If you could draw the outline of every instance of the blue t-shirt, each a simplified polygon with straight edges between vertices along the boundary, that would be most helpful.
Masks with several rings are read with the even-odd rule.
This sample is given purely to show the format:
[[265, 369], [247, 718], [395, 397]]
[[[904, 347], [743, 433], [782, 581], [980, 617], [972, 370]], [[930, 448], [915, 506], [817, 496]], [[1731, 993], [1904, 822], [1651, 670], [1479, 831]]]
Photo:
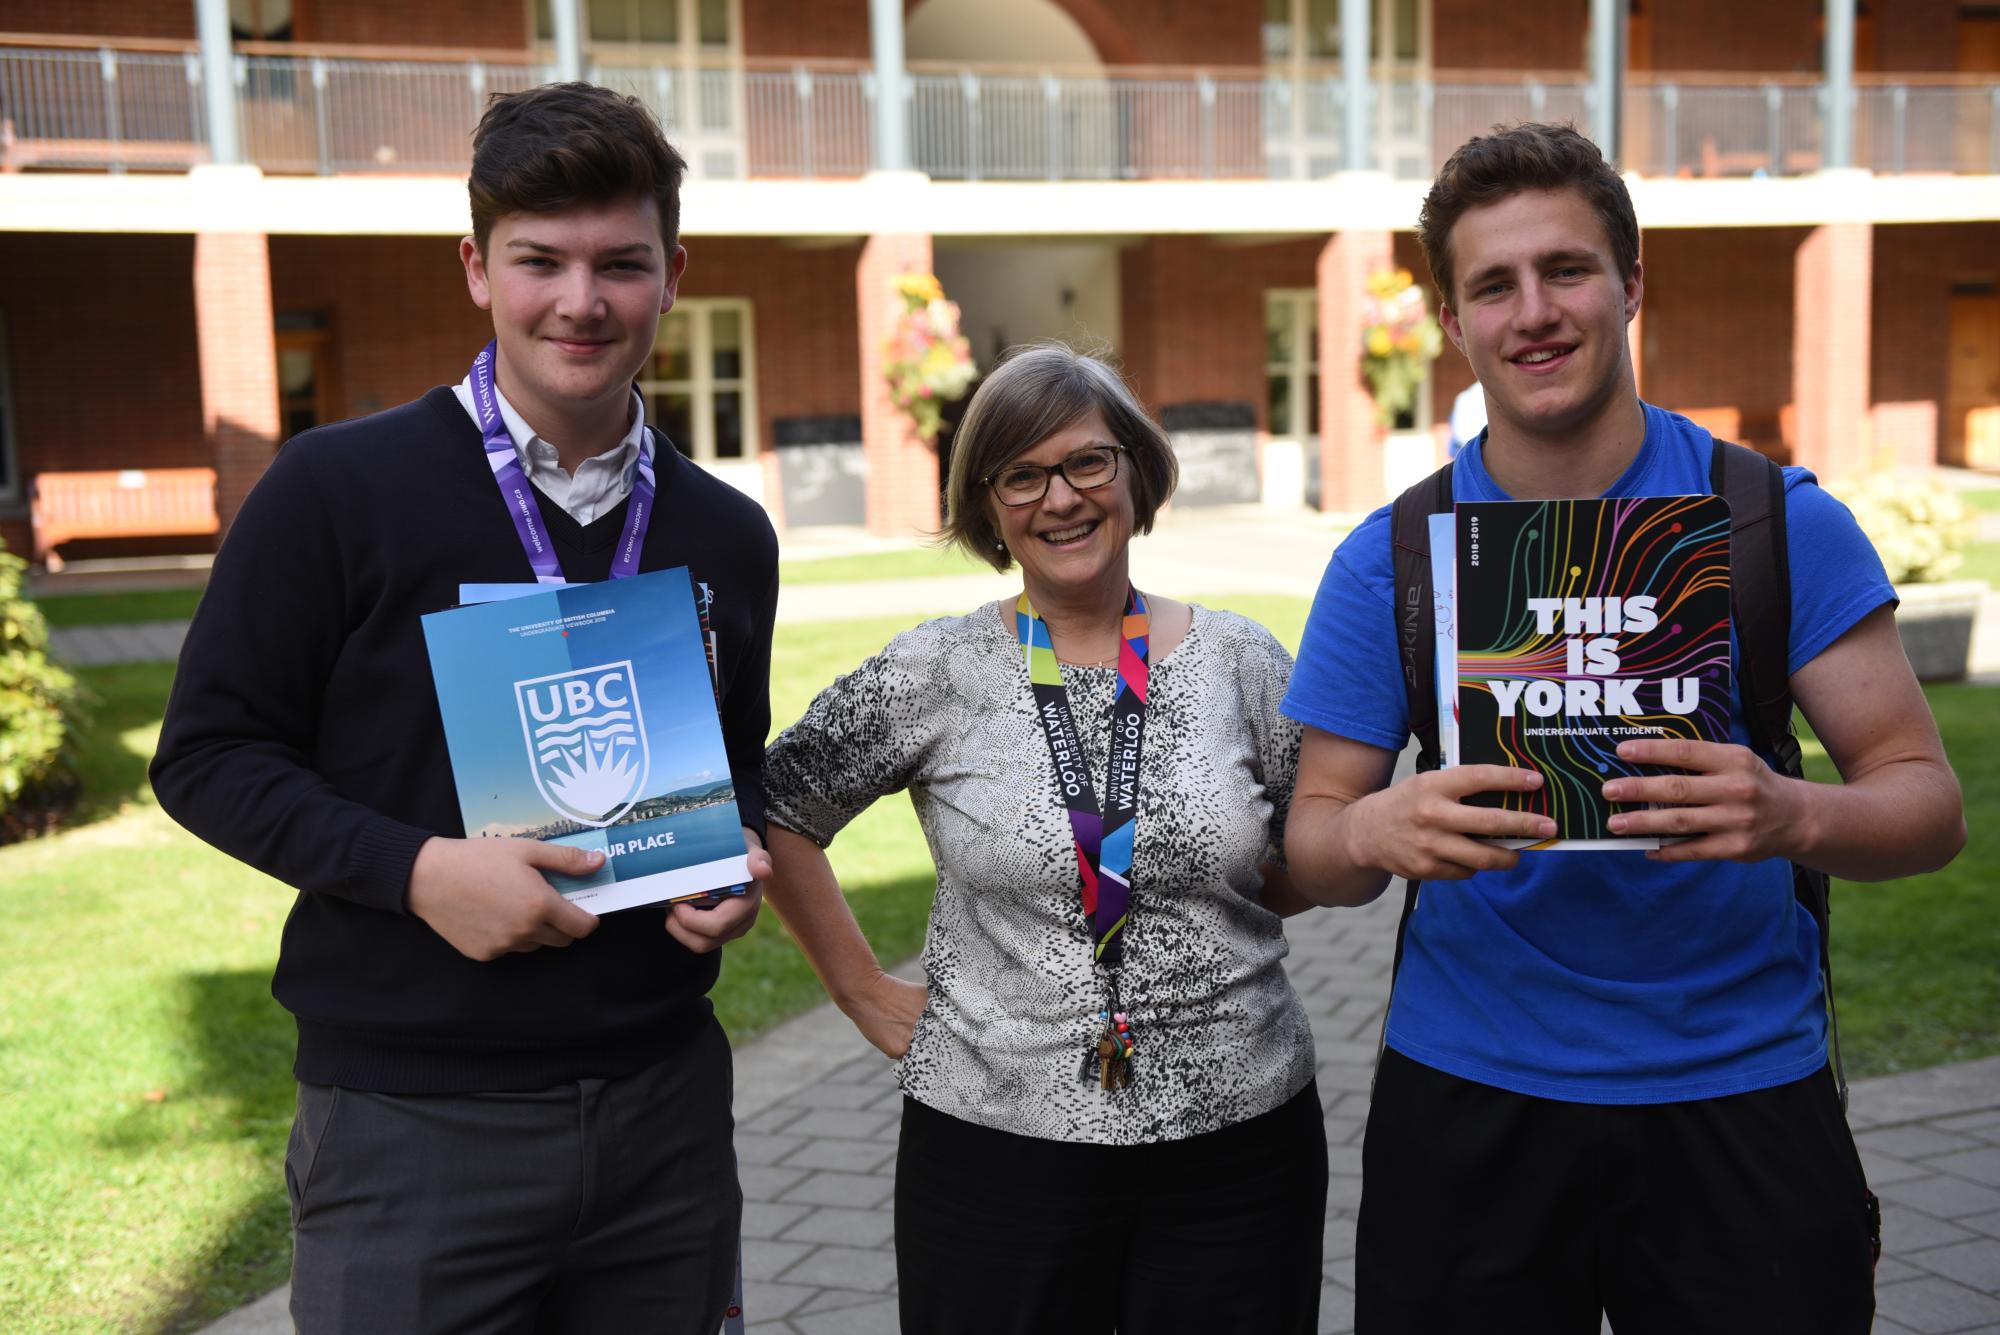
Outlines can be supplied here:
[[[1454, 1075], [1530, 1095], [1587, 1103], [1651, 1103], [1707, 1098], [1774, 1086], [1808, 1075], [1826, 1063], [1816, 924], [1796, 899], [1787, 862], [1655, 864], [1638, 852], [1526, 852], [1515, 870], [1426, 885], [1411, 921], [1389, 1015], [1386, 1042], [1404, 1055]], [[1339, 546], [1326, 570], [1308, 621], [1283, 712], [1309, 726], [1378, 747], [1401, 750], [1411, 733], [1395, 632], [1389, 508], [1373, 513]], [[1866, 615], [1895, 597], [1878, 557], [1848, 511], [1801, 468], [1785, 469], [1793, 613], [1788, 671], [1797, 672]], [[1643, 447], [1606, 497], [1708, 493], [1712, 442], [1708, 431], [1648, 404]], [[1483, 467], [1484, 436], [1461, 452], [1452, 476], [1457, 501], [1509, 499]], [[1739, 701], [1732, 709], [1732, 737], [1749, 743]]]

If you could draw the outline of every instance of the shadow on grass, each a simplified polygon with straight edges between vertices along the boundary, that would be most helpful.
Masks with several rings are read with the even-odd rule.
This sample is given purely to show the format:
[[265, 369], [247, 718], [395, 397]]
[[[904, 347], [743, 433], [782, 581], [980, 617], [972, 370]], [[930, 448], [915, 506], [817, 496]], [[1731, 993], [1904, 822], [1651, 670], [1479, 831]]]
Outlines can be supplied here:
[[269, 971], [260, 969], [187, 974], [178, 979], [188, 1061], [180, 1079], [191, 1097], [136, 1109], [108, 1128], [102, 1139], [106, 1152], [138, 1158], [167, 1157], [194, 1146], [234, 1145], [238, 1162], [250, 1162], [253, 1187], [246, 1202], [233, 1217], [216, 1220], [203, 1247], [187, 1258], [179, 1272], [158, 1275], [162, 1301], [147, 1328], [149, 1335], [174, 1335], [193, 1330], [282, 1283], [289, 1267], [289, 1209], [280, 1168], [295, 1097], [291, 1066], [295, 1035], [293, 1022], [271, 996]]
[[87, 693], [82, 715], [72, 735], [72, 752], [81, 787], [80, 799], [63, 822], [63, 828], [72, 829], [102, 821], [134, 803], [151, 804], [153, 800], [146, 772], [154, 751], [175, 667], [168, 663], [144, 663], [81, 669], [76, 674]]

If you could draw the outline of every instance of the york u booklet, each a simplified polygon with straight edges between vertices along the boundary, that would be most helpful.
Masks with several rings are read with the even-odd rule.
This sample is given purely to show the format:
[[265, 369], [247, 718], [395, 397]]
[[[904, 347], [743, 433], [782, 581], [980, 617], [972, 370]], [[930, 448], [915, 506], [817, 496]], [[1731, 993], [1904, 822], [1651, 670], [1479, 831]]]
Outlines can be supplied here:
[[749, 881], [746, 847], [725, 751], [698, 604], [685, 566], [617, 580], [564, 586], [426, 615], [422, 620], [466, 832], [469, 837], [525, 837], [603, 851], [606, 860], [591, 877], [548, 876], [563, 896], [594, 913], [728, 893]]
[[1479, 793], [1468, 802], [1550, 816], [1558, 825], [1553, 841], [1501, 840], [1507, 846], [1546, 849], [1657, 848], [1659, 839], [1615, 836], [1608, 829], [1609, 816], [1628, 807], [1604, 800], [1601, 786], [1613, 777], [1676, 772], [1619, 760], [1615, 748], [1627, 739], [1658, 738], [1727, 742], [1732, 693], [1729, 542], [1730, 516], [1726, 501], [1709, 495], [1593, 500], [1460, 503], [1454, 515], [1433, 518], [1433, 576], [1441, 592], [1437, 602], [1439, 717], [1446, 764], [1492, 764], [1538, 770], [1545, 783], [1532, 793]]

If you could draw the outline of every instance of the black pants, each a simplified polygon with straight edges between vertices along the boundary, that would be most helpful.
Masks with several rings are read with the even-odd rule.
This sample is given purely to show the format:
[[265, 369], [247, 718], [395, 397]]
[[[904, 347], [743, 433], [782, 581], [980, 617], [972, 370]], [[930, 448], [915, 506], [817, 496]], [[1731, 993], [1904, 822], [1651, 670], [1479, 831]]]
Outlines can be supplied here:
[[1528, 1097], [1446, 1075], [1389, 1050], [1382, 1059], [1366, 1131], [1357, 1254], [1357, 1335], [1570, 1335], [1595, 1335], [1605, 1312], [1619, 1335], [1866, 1335], [1874, 1306], [1865, 1181], [1829, 1072], [1774, 1088], [1715, 1099], [1640, 1106], [1587, 1105]]
[[581, 1081], [531, 1093], [401, 1096], [303, 1084], [285, 1166], [296, 1236], [290, 1312], [301, 1335], [715, 1335], [731, 1291], [741, 1207], [731, 1136], [731, 1065], [727, 1040], [713, 1020], [675, 1059], [618, 1079]]
[[1310, 1084], [1279, 1109], [1219, 1131], [1179, 1141], [1128, 1147], [1075, 1144], [1018, 1136], [967, 1123], [905, 1099], [895, 1197], [895, 1232], [903, 1335], [1271, 1335], [1312, 1335], [1317, 1325], [1327, 1174], [1324, 1128], [1315, 1086]]

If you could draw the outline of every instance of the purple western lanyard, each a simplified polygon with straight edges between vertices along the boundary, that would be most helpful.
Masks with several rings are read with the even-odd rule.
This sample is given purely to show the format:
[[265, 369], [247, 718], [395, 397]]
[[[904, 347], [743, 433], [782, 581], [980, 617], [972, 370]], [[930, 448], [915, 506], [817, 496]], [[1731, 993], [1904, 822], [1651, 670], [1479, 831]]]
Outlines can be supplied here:
[[[541, 522], [541, 516], [520, 463], [516, 447], [499, 410], [494, 371], [496, 344], [490, 340], [475, 360], [470, 373], [472, 397], [487, 459], [512, 517], [525, 552], [540, 584], [567, 583]], [[645, 537], [651, 520], [656, 487], [650, 438], [642, 429], [631, 485], [627, 517], [609, 574], [614, 579], [637, 575]], [[724, 1330], [730, 1335], [740, 1335], [744, 1329], [741, 1242], [731, 1303], [725, 1312]], [[705, 586], [697, 597], [713, 677], [714, 670], [713, 634], [708, 629], [708, 598]]]
[[[539, 583], [561, 584], [566, 582], [560, 563], [551, 546], [528, 481], [520, 465], [516, 446], [499, 409], [495, 378], [496, 344], [490, 340], [471, 366], [470, 378], [473, 402], [488, 463], [499, 486], [525, 552]], [[652, 517], [655, 482], [650, 436], [641, 430], [626, 520], [611, 566], [610, 578], [617, 579], [637, 574], [646, 533]]]

